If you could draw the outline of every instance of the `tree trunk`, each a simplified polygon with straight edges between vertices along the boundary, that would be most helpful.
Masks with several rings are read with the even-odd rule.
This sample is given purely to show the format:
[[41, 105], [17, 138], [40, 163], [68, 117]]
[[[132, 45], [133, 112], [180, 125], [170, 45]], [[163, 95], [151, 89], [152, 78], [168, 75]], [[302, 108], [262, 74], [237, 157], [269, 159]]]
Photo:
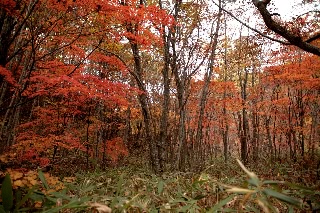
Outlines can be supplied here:
[[143, 80], [143, 69], [142, 69], [140, 53], [139, 49], [138, 44], [131, 40], [130, 42], [133, 55], [134, 59], [134, 67], [135, 77], [137, 82], [138, 88], [143, 92], [141, 93], [140, 93], [138, 98], [140, 103], [141, 108], [145, 126], [145, 131], [146, 139], [145, 137], [146, 144], [147, 142], [149, 146], [150, 162], [152, 169], [157, 173], [159, 172], [159, 168], [158, 151], [157, 146], [155, 143], [154, 136], [151, 125], [152, 123], [151, 119], [151, 115], [148, 103], [148, 92], [147, 92], [145, 84]]
[[[224, 102], [223, 111], [224, 119], [224, 123], [226, 123], [222, 126], [224, 127], [223, 132], [223, 150], [225, 163], [227, 163], [228, 159], [228, 142], [229, 134], [228, 136], [229, 129], [229, 125], [226, 121], [227, 111], [226, 106], [226, 102]], [[228, 67], [227, 58], [227, 46], [225, 43], [224, 52], [224, 76], [223, 81], [226, 83], [228, 79], [227, 78], [227, 65]], [[226, 18], [224, 13], [224, 29], [225, 39], [227, 42], [227, 23]], [[226, 99], [227, 95], [226, 87], [225, 86], [223, 97], [224, 101]]]
[[247, 148], [248, 144], [247, 143], [248, 139], [249, 127], [247, 115], [246, 105], [247, 95], [247, 88], [248, 76], [248, 72], [249, 71], [245, 70], [245, 75], [243, 80], [241, 83], [241, 93], [243, 105], [242, 112], [242, 128], [240, 137], [241, 149], [241, 158], [243, 163], [247, 163], [247, 158], [248, 152]]
[[[196, 141], [195, 141], [197, 149], [195, 153], [197, 155], [198, 153], [197, 159], [199, 160], [197, 163], [200, 168], [205, 165], [204, 164], [204, 154], [203, 152], [205, 148], [203, 142], [203, 126], [202, 126], [205, 109], [207, 98], [209, 86], [213, 73], [213, 69], [215, 58], [215, 53], [217, 46], [218, 35], [220, 27], [221, 15], [222, 15], [221, 4], [221, 0], [219, 0], [219, 8], [218, 17], [215, 30], [211, 36], [212, 40], [211, 41], [211, 53], [209, 59], [209, 64], [207, 69], [207, 73], [205, 75], [204, 83], [200, 99], [199, 108], [199, 115], [198, 120], [196, 137]], [[213, 28], [213, 23], [212, 25], [212, 30]]]
[[[166, 36], [165, 27], [163, 26], [164, 27], [162, 39], [163, 39], [164, 45], [163, 49], [164, 51], [164, 66], [162, 70], [163, 86], [163, 96], [162, 111], [160, 121], [160, 131], [158, 147], [159, 165], [159, 169], [161, 173], [164, 171], [165, 167], [166, 159], [165, 159], [167, 147], [168, 127], [169, 112], [170, 98], [170, 81], [169, 77], [170, 65], [170, 55], [169, 51], [171, 36], [170, 32]], [[161, 9], [162, 9], [162, 4], [160, 0], [159, 0], [159, 4]]]

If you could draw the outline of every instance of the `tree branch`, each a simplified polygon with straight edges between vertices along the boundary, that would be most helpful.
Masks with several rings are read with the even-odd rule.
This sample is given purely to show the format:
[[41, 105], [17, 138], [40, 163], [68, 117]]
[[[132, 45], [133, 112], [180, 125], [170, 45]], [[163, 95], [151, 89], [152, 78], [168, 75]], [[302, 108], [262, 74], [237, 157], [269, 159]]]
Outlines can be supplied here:
[[308, 41], [303, 41], [302, 37], [294, 34], [294, 33], [282, 26], [281, 25], [281, 24], [277, 22], [272, 19], [272, 16], [267, 9], [267, 5], [270, 1], [264, 2], [266, 1], [256, 0], [252, 0], [252, 1], [262, 16], [265, 23], [268, 28], [274, 32], [278, 34], [289, 41], [291, 44], [296, 46], [307, 52], [320, 56], [320, 48], [307, 42]]
[[309, 43], [320, 38], [320, 32], [316, 33], [315, 35], [313, 35], [306, 40], [307, 41], [304, 41]]
[[250, 26], [239, 19], [237, 17], [227, 10], [220, 6], [214, 1], [211, 1], [222, 10], [225, 12], [237, 21], [249, 29], [270, 40], [280, 43], [284, 45], [291, 45], [291, 44], [285, 41], [282, 41], [271, 37], [267, 35], [266, 35], [258, 30]]
[[143, 84], [140, 78], [135, 72], [131, 70], [124, 60], [117, 54], [109, 51], [105, 49], [98, 47], [99, 50], [103, 52], [114, 56], [121, 61], [124, 66], [125, 66], [129, 73], [133, 76], [140, 86], [143, 85]]

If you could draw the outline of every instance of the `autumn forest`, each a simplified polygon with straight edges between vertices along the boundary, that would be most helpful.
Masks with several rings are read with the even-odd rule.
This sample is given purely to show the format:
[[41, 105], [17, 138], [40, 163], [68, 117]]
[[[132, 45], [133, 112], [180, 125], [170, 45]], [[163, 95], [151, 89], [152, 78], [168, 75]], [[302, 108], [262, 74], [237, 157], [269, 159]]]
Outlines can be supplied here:
[[[318, 1], [292, 1], [302, 12], [289, 18], [277, 10], [279, 1], [175, 0], [0, 0], [0, 175], [3, 180], [0, 203], [0, 212], [14, 212], [22, 207], [29, 211], [59, 212], [69, 208], [79, 209], [83, 212], [172, 212], [216, 212], [222, 209], [233, 209], [237, 212], [264, 212], [317, 211], [320, 207], [320, 69], [320, 10]], [[105, 184], [108, 178], [101, 180], [104, 175], [110, 177], [113, 193], [102, 195], [98, 188], [80, 192], [67, 186], [54, 188], [54, 194], [43, 191], [67, 178], [78, 190], [90, 179], [95, 187]], [[14, 196], [16, 190], [28, 197], [23, 201]], [[287, 181], [302, 184], [305, 188], [289, 185]], [[35, 186], [31, 194], [26, 189]], [[90, 199], [95, 192], [99, 198]], [[64, 196], [56, 193], [64, 189]], [[138, 186], [148, 188], [142, 192]], [[178, 195], [171, 188], [182, 192]], [[73, 196], [77, 198], [71, 207]], [[274, 181], [266, 184], [265, 179]], [[130, 188], [129, 193], [122, 188]], [[149, 197], [150, 201], [142, 202]]]

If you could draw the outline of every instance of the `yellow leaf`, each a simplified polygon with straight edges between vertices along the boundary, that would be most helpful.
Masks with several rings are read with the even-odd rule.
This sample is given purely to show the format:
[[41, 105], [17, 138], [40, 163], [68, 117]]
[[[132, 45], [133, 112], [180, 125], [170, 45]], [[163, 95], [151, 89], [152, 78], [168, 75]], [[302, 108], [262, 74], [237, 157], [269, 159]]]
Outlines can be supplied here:
[[17, 180], [13, 182], [13, 186], [18, 187], [23, 187], [24, 185], [22, 181], [21, 180]]
[[64, 182], [70, 183], [75, 182], [76, 178], [74, 177], [64, 177], [63, 179], [63, 183]]
[[30, 185], [34, 185], [33, 186], [37, 184], [37, 180], [33, 179], [32, 179], [28, 181], [32, 184]]
[[243, 194], [250, 193], [255, 193], [255, 191], [253, 190], [242, 188], [235, 187], [225, 190], [228, 192], [239, 193]]
[[25, 179], [20, 180], [22, 181], [23, 185], [29, 185], [29, 181]]
[[31, 181], [35, 179], [36, 178], [30, 177], [32, 176], [29, 176], [25, 177], [26, 180]]
[[22, 176], [23, 178], [23, 173], [19, 172], [15, 172], [11, 174], [11, 176], [12, 180], [16, 180], [21, 178]]
[[55, 189], [57, 191], [64, 189], [64, 185], [60, 184], [56, 186]]

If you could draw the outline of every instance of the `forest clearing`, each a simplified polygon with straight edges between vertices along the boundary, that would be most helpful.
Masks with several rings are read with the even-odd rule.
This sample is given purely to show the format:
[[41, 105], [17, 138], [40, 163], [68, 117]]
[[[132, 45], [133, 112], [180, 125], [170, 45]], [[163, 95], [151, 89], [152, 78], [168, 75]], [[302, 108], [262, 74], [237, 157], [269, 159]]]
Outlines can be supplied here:
[[97, 212], [101, 213], [120, 212], [320, 212], [320, 6], [318, 0], [291, 0], [285, 4], [275, 0], [31, 0], [0, 0], [0, 212]]

